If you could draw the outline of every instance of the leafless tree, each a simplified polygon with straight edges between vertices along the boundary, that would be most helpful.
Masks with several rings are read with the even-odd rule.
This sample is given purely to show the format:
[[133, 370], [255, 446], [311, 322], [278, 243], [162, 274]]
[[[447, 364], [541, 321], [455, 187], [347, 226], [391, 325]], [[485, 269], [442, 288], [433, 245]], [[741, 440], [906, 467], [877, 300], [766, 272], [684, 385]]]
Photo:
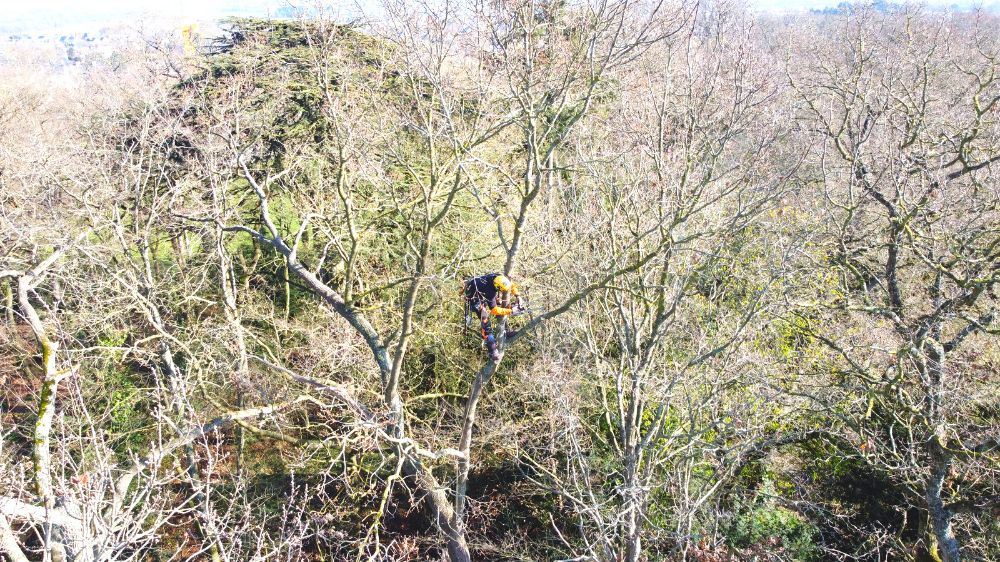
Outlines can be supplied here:
[[[714, 507], [713, 497], [750, 459], [800, 435], [775, 435], [765, 430], [767, 406], [752, 399], [739, 403], [730, 393], [734, 388], [763, 390], [768, 376], [761, 355], [743, 345], [755, 330], [771, 289], [780, 283], [789, 248], [758, 246], [750, 240], [758, 218], [789, 190], [791, 176], [802, 156], [776, 143], [788, 130], [780, 119], [763, 117], [779, 100], [780, 84], [773, 79], [773, 61], [755, 47], [752, 20], [741, 11], [718, 5], [715, 10], [698, 11], [682, 40], [655, 45], [640, 57], [641, 63], [618, 79], [638, 86], [622, 94], [602, 125], [577, 141], [596, 191], [589, 199], [605, 202], [599, 210], [601, 221], [589, 239], [595, 252], [593, 262], [628, 263], [638, 251], [653, 258], [640, 267], [619, 276], [581, 311], [578, 339], [586, 344], [589, 360], [578, 368], [601, 406], [595, 411], [566, 411], [567, 423], [556, 438], [562, 450], [572, 451], [564, 467], [555, 469], [532, 463], [573, 507], [579, 518], [580, 551], [573, 547], [576, 559], [638, 560], [646, 549], [684, 553], [690, 545], [699, 512]], [[671, 520], [671, 543], [644, 547], [644, 538], [655, 534], [652, 509]], [[592, 459], [605, 453], [615, 461], [606, 469]], [[692, 477], [692, 472], [712, 471], [706, 482]]]
[[920, 507], [928, 540], [925, 549], [945, 561], [962, 559], [962, 534], [979, 524], [968, 517], [994, 503], [996, 427], [975, 413], [990, 393], [976, 363], [975, 343], [995, 333], [998, 241], [994, 163], [1000, 158], [995, 115], [998, 102], [997, 47], [990, 18], [979, 14], [941, 19], [910, 8], [886, 16], [864, 9], [836, 21], [828, 39], [812, 45], [794, 44], [791, 52], [810, 52], [808, 63], [789, 64], [789, 77], [800, 98], [803, 135], [822, 148], [811, 167], [822, 203], [823, 235], [818, 240], [817, 266], [823, 269], [820, 298], [807, 300], [801, 313], [809, 335], [827, 347], [829, 355], [814, 366], [834, 370], [829, 382], [835, 393], [809, 393], [843, 423], [855, 453], [884, 472], [905, 491], [908, 503]]

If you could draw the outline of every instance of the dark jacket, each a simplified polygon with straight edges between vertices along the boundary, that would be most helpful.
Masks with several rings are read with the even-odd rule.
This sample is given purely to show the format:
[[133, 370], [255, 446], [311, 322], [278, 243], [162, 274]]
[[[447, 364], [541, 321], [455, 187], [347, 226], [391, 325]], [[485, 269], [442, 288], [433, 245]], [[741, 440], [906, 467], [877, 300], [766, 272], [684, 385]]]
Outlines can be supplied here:
[[472, 306], [473, 309], [479, 309], [483, 304], [490, 314], [497, 316], [506, 316], [512, 313], [512, 309], [500, 305], [498, 301], [500, 291], [495, 287], [494, 282], [495, 278], [501, 275], [500, 273], [490, 273], [466, 281], [464, 289], [465, 297]]

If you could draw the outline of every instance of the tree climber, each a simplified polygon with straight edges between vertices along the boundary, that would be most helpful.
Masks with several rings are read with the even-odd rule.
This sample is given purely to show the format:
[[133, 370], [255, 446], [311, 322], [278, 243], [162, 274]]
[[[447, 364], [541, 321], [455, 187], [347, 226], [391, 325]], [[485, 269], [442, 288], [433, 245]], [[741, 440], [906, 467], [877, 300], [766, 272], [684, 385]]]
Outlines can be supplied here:
[[[490, 322], [490, 315], [503, 317], [518, 313], [523, 309], [520, 303], [519, 291], [517, 285], [504, 275], [499, 273], [491, 273], [465, 281], [463, 289], [466, 307], [466, 320], [467, 326], [471, 321], [471, 312], [475, 311], [479, 316], [481, 324], [481, 332], [492, 360], [496, 361], [500, 359]], [[507, 331], [505, 337], [512, 337], [517, 331]]]

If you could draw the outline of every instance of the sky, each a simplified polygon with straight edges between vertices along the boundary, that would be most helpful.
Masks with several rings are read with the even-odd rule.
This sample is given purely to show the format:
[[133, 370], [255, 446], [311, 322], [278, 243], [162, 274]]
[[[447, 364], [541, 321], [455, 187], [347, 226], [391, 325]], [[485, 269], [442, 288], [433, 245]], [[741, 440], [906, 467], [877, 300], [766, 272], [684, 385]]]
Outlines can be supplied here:
[[229, 10], [236, 6], [245, 6], [249, 9], [258, 9], [269, 4], [282, 4], [278, 2], [270, 2], [266, 0], [0, 0], [0, 19], [11, 17], [52, 17], [59, 18], [75, 16], [79, 17], [102, 16], [106, 14], [147, 12], [167, 16], [210, 17], [217, 13]]
[[[277, 9], [290, 3], [301, 5], [312, 3], [299, 0], [0, 0], [0, 31], [27, 28], [42, 31], [46, 28], [71, 27], [87, 27], [102, 23], [135, 21], [141, 18], [177, 21], [197, 21], [212, 20], [233, 15], [251, 15], [260, 16], [273, 15]], [[758, 10], [770, 12], [794, 11], [834, 6], [843, 0], [747, 0], [748, 4]], [[927, 5], [947, 6], [953, 4], [970, 5], [975, 0], [924, 0]], [[340, 0], [343, 5], [355, 5], [355, 0]], [[361, 0], [361, 2], [375, 4], [379, 0]], [[337, 4], [338, 0], [325, 3]]]
[[73, 27], [87, 27], [104, 23], [117, 23], [141, 20], [197, 21], [210, 20], [233, 15], [255, 15], [260, 16], [273, 15], [276, 9], [288, 3], [280, 0], [0, 0], [0, 30], [10, 30], [20, 28], [42, 31], [46, 28]]

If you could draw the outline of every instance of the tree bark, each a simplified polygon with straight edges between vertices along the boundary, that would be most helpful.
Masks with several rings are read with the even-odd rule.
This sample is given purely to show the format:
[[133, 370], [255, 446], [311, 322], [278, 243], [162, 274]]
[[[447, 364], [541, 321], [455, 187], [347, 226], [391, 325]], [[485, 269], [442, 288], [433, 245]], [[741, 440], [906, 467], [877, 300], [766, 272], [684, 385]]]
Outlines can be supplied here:
[[942, 562], [960, 562], [961, 558], [959, 543], [952, 526], [953, 513], [946, 506], [942, 496], [944, 483], [952, 464], [950, 456], [945, 449], [941, 441], [941, 436], [935, 435], [930, 446], [933, 470], [927, 485], [926, 498], [932, 531], [937, 542], [937, 554]]
[[5, 515], [0, 514], [0, 550], [13, 562], [29, 562], [21, 549]]
[[[937, 551], [942, 562], [960, 562], [961, 558], [959, 542], [952, 527], [953, 513], [946, 507], [943, 495], [944, 484], [952, 468], [952, 455], [947, 449], [947, 431], [943, 417], [943, 388], [945, 373], [945, 353], [943, 345], [933, 339], [924, 347], [927, 351], [926, 378], [928, 386], [927, 393], [927, 416], [934, 425], [934, 433], [928, 442], [928, 452], [930, 460], [931, 470], [925, 493], [931, 529], [937, 542]], [[939, 335], [940, 329], [936, 326], [933, 335]]]

